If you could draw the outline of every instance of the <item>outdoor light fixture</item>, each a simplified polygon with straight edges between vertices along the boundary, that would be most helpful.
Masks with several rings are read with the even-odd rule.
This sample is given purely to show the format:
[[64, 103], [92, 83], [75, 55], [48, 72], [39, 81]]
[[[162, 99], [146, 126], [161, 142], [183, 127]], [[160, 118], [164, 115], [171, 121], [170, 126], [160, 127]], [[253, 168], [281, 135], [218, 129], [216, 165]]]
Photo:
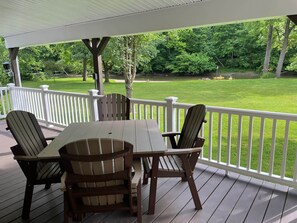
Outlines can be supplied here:
[[12, 71], [10, 62], [5, 62], [2, 64], [3, 66], [4, 71], [9, 75], [7, 76], [11, 76], [9, 77], [13, 76], [13, 71]]

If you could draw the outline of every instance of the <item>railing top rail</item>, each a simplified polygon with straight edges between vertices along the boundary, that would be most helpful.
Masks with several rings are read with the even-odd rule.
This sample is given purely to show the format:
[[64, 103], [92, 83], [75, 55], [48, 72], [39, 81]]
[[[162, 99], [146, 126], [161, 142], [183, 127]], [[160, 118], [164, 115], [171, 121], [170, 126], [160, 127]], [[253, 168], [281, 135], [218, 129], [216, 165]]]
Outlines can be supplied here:
[[57, 91], [51, 90], [47, 90], [46, 93], [48, 94], [52, 94], [67, 95], [76, 96], [85, 97], [89, 97], [89, 95], [87, 94], [79, 93], [69, 92]]
[[[78, 96], [83, 97], [87, 97], [90, 95], [86, 94], [73, 92], [55, 91], [57, 90], [46, 90], [46, 93], [51, 94], [67, 95]], [[30, 91], [39, 92], [42, 90], [40, 89], [33, 88], [21, 87], [13, 87], [13, 89], [16, 89], [24, 91]]]
[[141, 99], [130, 98], [130, 101], [133, 103], [141, 103], [148, 104], [152, 104], [152, 103], [156, 105], [166, 105], [166, 102], [162, 101], [151, 100]]
[[179, 103], [175, 103], [174, 106], [176, 108], [184, 109], [188, 109], [190, 107], [194, 105], [195, 104], [191, 104]]
[[27, 91], [32, 91], [37, 92], [42, 90], [34, 88], [21, 87], [17, 86], [14, 86], [10, 88], [14, 90]]
[[265, 111], [253, 110], [234, 108], [229, 108], [213, 106], [206, 106], [208, 112], [218, 112], [230, 114], [243, 115], [259, 117], [267, 118], [271, 118], [289, 120], [296, 120], [297, 122], [297, 116], [296, 114], [288, 113], [273, 112]]

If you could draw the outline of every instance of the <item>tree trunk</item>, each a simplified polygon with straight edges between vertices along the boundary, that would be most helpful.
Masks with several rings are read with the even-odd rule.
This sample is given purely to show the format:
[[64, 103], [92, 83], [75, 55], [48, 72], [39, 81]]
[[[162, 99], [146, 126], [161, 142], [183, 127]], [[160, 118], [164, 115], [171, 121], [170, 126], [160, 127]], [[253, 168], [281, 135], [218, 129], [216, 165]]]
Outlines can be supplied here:
[[86, 81], [87, 77], [87, 58], [83, 58], [83, 81]]
[[102, 62], [104, 67], [105, 79], [105, 83], [109, 83], [110, 81], [110, 70], [107, 62], [106, 64], [103, 60]]
[[136, 37], [134, 36], [129, 36], [127, 37], [123, 37], [124, 41], [124, 51], [123, 55], [124, 65], [124, 73], [125, 79], [126, 95], [129, 99], [130, 98], [132, 97], [133, 87], [133, 82], [135, 78], [136, 74], [136, 61], [137, 57], [136, 46]]
[[270, 60], [271, 56], [272, 46], [273, 30], [274, 28], [272, 24], [269, 24], [268, 28], [267, 43], [266, 48], [266, 52], [264, 61], [263, 70], [262, 69], [263, 73], [270, 71], [269, 70]]
[[292, 29], [290, 29], [290, 19], [287, 19], [285, 25], [285, 30], [283, 43], [279, 58], [278, 64], [276, 70], [276, 77], [278, 77], [278, 79], [281, 75], [281, 73], [287, 50], [289, 40], [289, 36]]

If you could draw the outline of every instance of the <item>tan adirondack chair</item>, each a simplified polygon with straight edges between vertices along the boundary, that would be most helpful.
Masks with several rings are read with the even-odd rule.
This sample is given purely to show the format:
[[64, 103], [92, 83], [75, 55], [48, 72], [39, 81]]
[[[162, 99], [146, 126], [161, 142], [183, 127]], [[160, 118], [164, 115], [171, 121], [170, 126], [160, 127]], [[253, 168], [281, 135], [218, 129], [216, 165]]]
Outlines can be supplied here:
[[64, 193], [64, 222], [67, 222], [69, 217], [80, 221], [84, 215], [89, 212], [99, 212], [121, 210], [128, 210], [132, 213], [137, 213], [137, 222], [141, 222], [142, 218], [141, 207], [141, 164], [134, 165], [134, 174], [132, 178], [133, 145], [124, 141], [109, 139], [95, 138], [97, 139], [87, 139], [81, 140], [68, 144], [59, 150], [65, 170], [62, 182]]
[[[175, 132], [162, 133], [164, 137], [169, 137], [171, 143], [172, 149], [168, 149], [165, 155], [160, 157], [159, 166], [157, 177], [181, 177], [183, 181], [188, 181], [189, 187], [192, 194], [193, 199], [196, 209], [198, 210], [202, 208], [201, 204], [192, 173], [194, 169], [201, 151], [201, 147], [202, 147], [204, 143], [204, 139], [198, 137], [198, 134], [204, 121], [206, 113], [206, 109], [204, 105], [199, 104], [189, 108], [186, 116], [181, 133]], [[144, 176], [143, 183], [146, 184], [148, 183], [148, 179], [151, 175], [151, 159], [143, 159], [144, 169]], [[176, 144], [175, 137], [180, 136], [178, 141]]]
[[130, 102], [129, 98], [128, 98], [123, 95], [113, 93], [115, 94], [109, 94], [105, 95], [99, 99], [99, 121], [118, 120], [129, 120], [130, 112]]
[[24, 200], [22, 214], [22, 219], [28, 219], [29, 217], [33, 191], [35, 185], [45, 184], [45, 189], [49, 189], [51, 184], [60, 182], [60, 179], [62, 175], [62, 171], [59, 165], [58, 160], [39, 160], [37, 156], [47, 145], [47, 140], [51, 140], [54, 138], [45, 138], [39, 125], [34, 114], [24, 111], [12, 111], [6, 116], [6, 121], [9, 129], [17, 142], [16, 146], [11, 147], [11, 150], [14, 155], [14, 159], [16, 159], [27, 179]]

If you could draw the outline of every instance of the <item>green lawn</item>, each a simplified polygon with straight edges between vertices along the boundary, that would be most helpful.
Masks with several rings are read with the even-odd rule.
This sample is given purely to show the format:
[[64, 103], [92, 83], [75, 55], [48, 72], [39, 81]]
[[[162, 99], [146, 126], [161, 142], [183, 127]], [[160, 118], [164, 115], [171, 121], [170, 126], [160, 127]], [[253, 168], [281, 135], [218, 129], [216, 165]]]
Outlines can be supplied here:
[[[177, 102], [186, 103], [203, 103], [207, 105], [260, 110], [283, 112], [297, 113], [297, 79], [293, 78], [269, 79], [249, 79], [227, 80], [196, 80], [192, 78], [187, 80], [175, 79], [163, 77], [163, 82], [146, 81], [148, 82], [134, 82], [133, 98], [143, 99], [162, 100], [169, 96], [175, 96], [179, 98]], [[43, 84], [50, 85], [49, 89], [73, 92], [87, 93], [89, 89], [94, 89], [94, 83], [91, 78], [86, 82], [81, 81], [81, 78], [57, 78], [54, 80], [49, 80], [37, 82], [30, 82], [24, 81], [22, 86], [29, 87], [38, 87]], [[119, 83], [113, 82], [108, 84], [104, 84], [105, 93], [109, 93], [113, 92], [125, 94], [125, 87], [124, 83]]]

